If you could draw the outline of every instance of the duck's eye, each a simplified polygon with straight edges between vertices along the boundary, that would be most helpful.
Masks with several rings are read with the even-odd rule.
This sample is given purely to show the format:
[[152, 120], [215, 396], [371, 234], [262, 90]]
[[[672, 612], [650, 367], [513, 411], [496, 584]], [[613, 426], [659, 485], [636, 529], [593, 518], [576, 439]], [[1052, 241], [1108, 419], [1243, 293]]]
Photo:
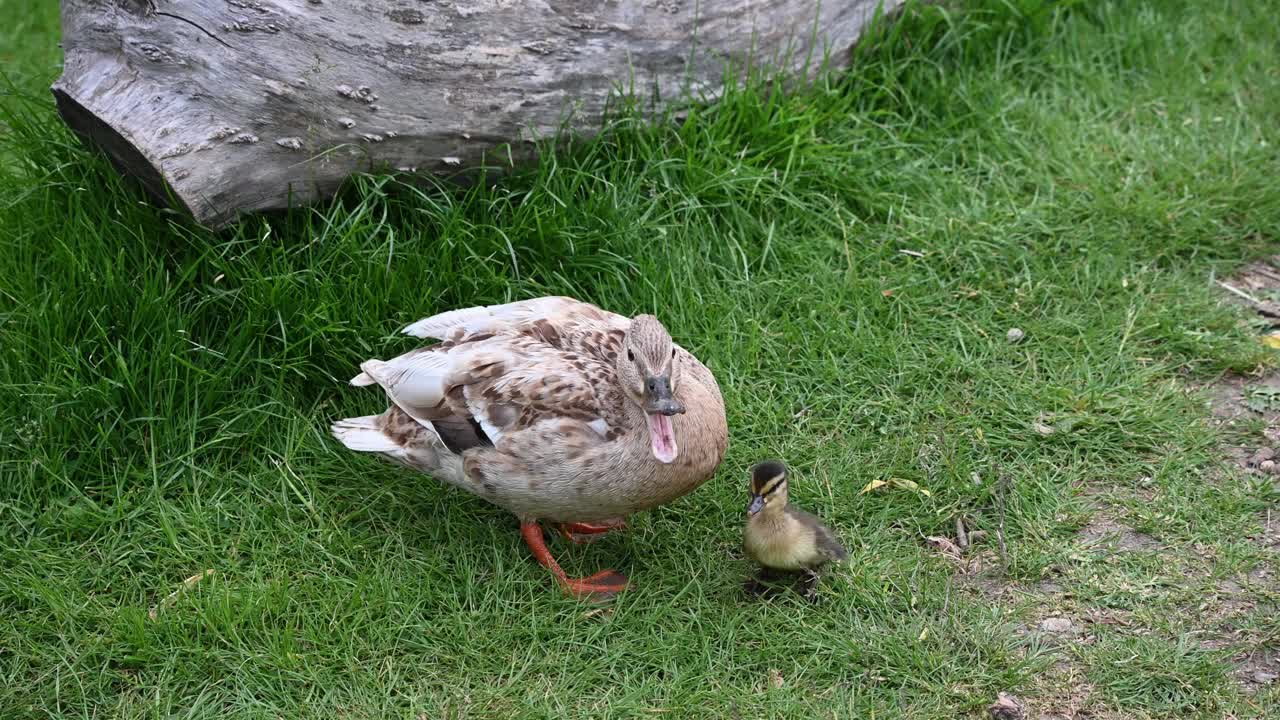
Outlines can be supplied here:
[[635, 359], [632, 350], [628, 349], [627, 352], [627, 356], [628, 360], [634, 362]]
[[675, 358], [676, 354], [676, 350], [673, 348], [671, 353], [671, 357], [674, 358]]

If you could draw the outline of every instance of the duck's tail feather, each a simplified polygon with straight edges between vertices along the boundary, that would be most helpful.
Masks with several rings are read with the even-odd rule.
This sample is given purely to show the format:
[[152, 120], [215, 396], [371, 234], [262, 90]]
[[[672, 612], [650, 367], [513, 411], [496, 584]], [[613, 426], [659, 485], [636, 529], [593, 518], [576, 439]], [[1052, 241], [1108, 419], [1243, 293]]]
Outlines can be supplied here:
[[367, 373], [362, 371], [361, 373], [354, 377], [349, 381], [351, 385], [359, 387], [372, 385], [376, 383], [376, 381], [372, 376]]
[[331, 427], [332, 435], [350, 449], [362, 452], [391, 452], [400, 450], [400, 446], [382, 431], [382, 415], [375, 415], [338, 420]]

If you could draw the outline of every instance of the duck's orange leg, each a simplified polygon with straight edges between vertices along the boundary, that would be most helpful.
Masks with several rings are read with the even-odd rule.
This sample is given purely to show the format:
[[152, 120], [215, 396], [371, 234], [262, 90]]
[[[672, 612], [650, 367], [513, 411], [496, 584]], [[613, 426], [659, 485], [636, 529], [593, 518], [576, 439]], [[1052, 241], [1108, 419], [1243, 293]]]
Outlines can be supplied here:
[[588, 543], [600, 539], [604, 534], [626, 527], [626, 518], [615, 518], [596, 523], [580, 523], [574, 522], [556, 523], [556, 527], [565, 539], [578, 544]]
[[613, 570], [605, 570], [584, 578], [569, 578], [556, 561], [546, 546], [541, 526], [536, 522], [521, 522], [521, 533], [538, 563], [550, 570], [565, 590], [576, 597], [587, 599], [605, 599], [627, 588], [627, 577]]

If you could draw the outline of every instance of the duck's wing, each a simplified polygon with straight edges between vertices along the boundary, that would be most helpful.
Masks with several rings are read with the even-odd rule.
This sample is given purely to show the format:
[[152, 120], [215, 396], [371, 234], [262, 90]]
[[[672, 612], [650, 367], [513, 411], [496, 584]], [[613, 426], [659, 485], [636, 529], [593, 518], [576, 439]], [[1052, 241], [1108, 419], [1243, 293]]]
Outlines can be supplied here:
[[502, 334], [467, 342], [447, 343], [413, 351], [388, 361], [371, 360], [361, 364], [362, 373], [352, 380], [353, 384], [379, 384], [392, 402], [417, 421], [436, 430], [450, 450], [457, 453], [472, 447], [493, 446], [501, 450], [508, 435], [547, 420], [578, 421], [604, 439], [614, 439], [610, 432], [619, 421], [622, 403], [612, 365], [558, 349], [524, 334]]
[[[404, 328], [402, 332], [411, 336], [457, 342], [479, 334], [510, 332], [528, 332], [546, 328], [558, 334], [577, 334], [591, 328], [604, 331], [625, 329], [630, 325], [627, 318], [604, 310], [594, 305], [563, 296], [549, 296], [498, 305], [456, 309], [422, 319]], [[539, 334], [552, 335], [544, 331]]]

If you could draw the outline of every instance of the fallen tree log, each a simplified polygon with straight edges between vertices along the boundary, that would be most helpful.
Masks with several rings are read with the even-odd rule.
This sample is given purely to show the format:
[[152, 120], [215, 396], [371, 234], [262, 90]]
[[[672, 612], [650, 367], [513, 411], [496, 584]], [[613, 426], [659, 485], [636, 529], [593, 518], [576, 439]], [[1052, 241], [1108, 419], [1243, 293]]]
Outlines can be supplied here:
[[[442, 173], [478, 166], [497, 147], [527, 155], [529, 143], [567, 125], [587, 132], [597, 127], [612, 92], [628, 84], [644, 97], [679, 98], [683, 92], [716, 93], [728, 60], [740, 66], [751, 58], [788, 72], [815, 66], [826, 51], [839, 66], [882, 0], [622, 0], [453, 0], [62, 0], [64, 71], [52, 88], [60, 115], [79, 135], [103, 149], [122, 173], [138, 178], [158, 198], [175, 198], [201, 223], [219, 227], [245, 212], [299, 205], [331, 194], [349, 174], [381, 166]], [[894, 8], [903, 0], [883, 0]]]

